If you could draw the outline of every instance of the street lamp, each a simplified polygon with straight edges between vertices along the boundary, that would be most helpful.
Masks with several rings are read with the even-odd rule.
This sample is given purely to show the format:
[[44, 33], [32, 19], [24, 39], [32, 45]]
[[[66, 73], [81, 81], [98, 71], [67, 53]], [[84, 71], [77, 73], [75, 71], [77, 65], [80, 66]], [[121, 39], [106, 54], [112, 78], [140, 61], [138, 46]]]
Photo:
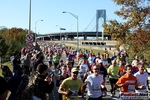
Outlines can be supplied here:
[[78, 16], [73, 14], [70, 12], [63, 11], [62, 13], [69, 13], [70, 14], [77, 19], [77, 51], [79, 47], [78, 38]]
[[36, 26], [39, 21], [43, 21], [44, 20], [39, 20], [35, 22], [35, 44], [36, 42]]
[[[78, 38], [78, 16], [73, 14], [70, 12], [63, 11], [62, 13], [69, 13], [70, 14], [77, 19], [77, 57], [78, 57], [78, 51], [79, 47]], [[77, 58], [77, 62], [78, 62], [78, 58]]]
[[28, 34], [30, 34], [31, 28], [31, 0], [30, 0], [29, 5], [29, 27]]

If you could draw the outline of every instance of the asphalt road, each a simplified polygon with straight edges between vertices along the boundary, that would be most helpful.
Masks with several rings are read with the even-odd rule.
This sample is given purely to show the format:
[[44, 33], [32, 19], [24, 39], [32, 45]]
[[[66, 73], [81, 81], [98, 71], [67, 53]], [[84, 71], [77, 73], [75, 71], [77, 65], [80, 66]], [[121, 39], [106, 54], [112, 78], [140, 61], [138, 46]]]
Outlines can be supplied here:
[[[108, 81], [107, 80], [105, 85], [108, 91], [107, 94], [107, 96], [102, 98], [104, 99], [102, 100], [119, 100], [119, 89], [116, 90], [116, 92], [115, 96], [111, 97], [110, 94], [110, 85]], [[49, 94], [49, 100], [59, 100], [58, 87], [56, 87], [56, 85], [55, 85], [53, 89], [52, 93]], [[66, 61], [66, 57], [64, 52], [63, 52], [61, 60], [62, 59], [65, 63]], [[82, 99], [79, 95], [79, 100], [85, 100], [87, 99]], [[77, 61], [75, 61], [75, 67], [77, 65]], [[54, 71], [54, 67], [52, 67], [53, 72]], [[54, 82], [56, 84], [56, 81], [55, 79]], [[86, 98], [86, 94], [85, 92], [85, 96]]]

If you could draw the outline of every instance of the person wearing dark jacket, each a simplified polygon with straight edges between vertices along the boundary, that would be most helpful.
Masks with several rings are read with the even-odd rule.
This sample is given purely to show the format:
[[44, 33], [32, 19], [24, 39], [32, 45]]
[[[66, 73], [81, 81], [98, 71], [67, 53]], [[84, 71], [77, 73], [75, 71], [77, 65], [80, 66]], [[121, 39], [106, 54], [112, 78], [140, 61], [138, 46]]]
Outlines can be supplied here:
[[14, 76], [18, 76], [18, 74], [20, 67], [20, 62], [21, 64], [20, 59], [20, 57], [19, 59], [18, 53], [14, 53], [14, 59], [12, 60], [13, 70], [13, 74]]
[[35, 80], [33, 87], [35, 88], [31, 89], [34, 91], [32, 91], [33, 95], [33, 98], [40, 98], [42, 100], [47, 100], [46, 92], [47, 93], [51, 93], [53, 89], [54, 85], [54, 83], [52, 79], [51, 75], [49, 75], [47, 74], [48, 66], [42, 63], [37, 66], [37, 70], [38, 74], [36, 79]]
[[2, 77], [0, 75], [0, 100], [6, 100], [8, 92], [8, 86], [6, 80]]
[[[65, 65], [63, 65], [61, 69], [61, 73], [62, 71], [61, 75], [58, 75], [57, 78], [56, 82], [56, 86], [59, 87], [63, 80], [69, 77], [69, 75], [67, 73], [67, 66]], [[59, 93], [59, 100], [63, 100], [64, 97], [65, 96]]]
[[12, 76], [8, 81], [8, 89], [11, 93], [9, 96], [8, 100], [26, 100], [26, 97], [24, 95], [24, 91], [25, 91], [27, 86], [29, 82], [29, 78], [28, 75], [24, 74], [25, 75], [21, 75], [21, 73], [18, 73], [18, 76]]
[[35, 72], [37, 68], [37, 67], [41, 62], [42, 64], [44, 60], [44, 56], [39, 56], [39, 58], [37, 58], [37, 59], [33, 65], [33, 68]]

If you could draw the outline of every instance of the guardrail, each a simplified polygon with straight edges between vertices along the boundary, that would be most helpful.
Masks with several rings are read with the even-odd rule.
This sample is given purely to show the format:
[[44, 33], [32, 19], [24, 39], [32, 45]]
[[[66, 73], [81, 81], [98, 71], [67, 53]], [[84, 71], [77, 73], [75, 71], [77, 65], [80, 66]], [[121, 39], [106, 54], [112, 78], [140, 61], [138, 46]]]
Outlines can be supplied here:
[[[111, 48], [115, 48], [115, 46], [111, 45], [106, 45], [106, 43], [104, 42], [92, 42], [94, 43], [90, 42], [86, 42], [81, 44], [79, 42], [80, 47], [81, 45], [86, 46], [92, 46], [96, 47], [94, 46], [98, 47], [102, 47]], [[64, 44], [72, 44], [77, 45], [77, 43], [75, 42], [68, 42], [66, 40]]]

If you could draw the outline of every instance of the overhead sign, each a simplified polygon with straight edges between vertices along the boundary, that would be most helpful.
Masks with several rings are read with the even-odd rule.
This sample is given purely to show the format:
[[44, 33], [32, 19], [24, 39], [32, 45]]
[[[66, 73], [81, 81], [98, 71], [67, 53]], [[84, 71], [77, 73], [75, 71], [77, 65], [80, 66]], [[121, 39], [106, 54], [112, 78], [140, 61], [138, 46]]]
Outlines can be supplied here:
[[30, 41], [28, 42], [32, 41], [33, 43], [33, 34], [26, 34], [26, 42], [27, 42]]

